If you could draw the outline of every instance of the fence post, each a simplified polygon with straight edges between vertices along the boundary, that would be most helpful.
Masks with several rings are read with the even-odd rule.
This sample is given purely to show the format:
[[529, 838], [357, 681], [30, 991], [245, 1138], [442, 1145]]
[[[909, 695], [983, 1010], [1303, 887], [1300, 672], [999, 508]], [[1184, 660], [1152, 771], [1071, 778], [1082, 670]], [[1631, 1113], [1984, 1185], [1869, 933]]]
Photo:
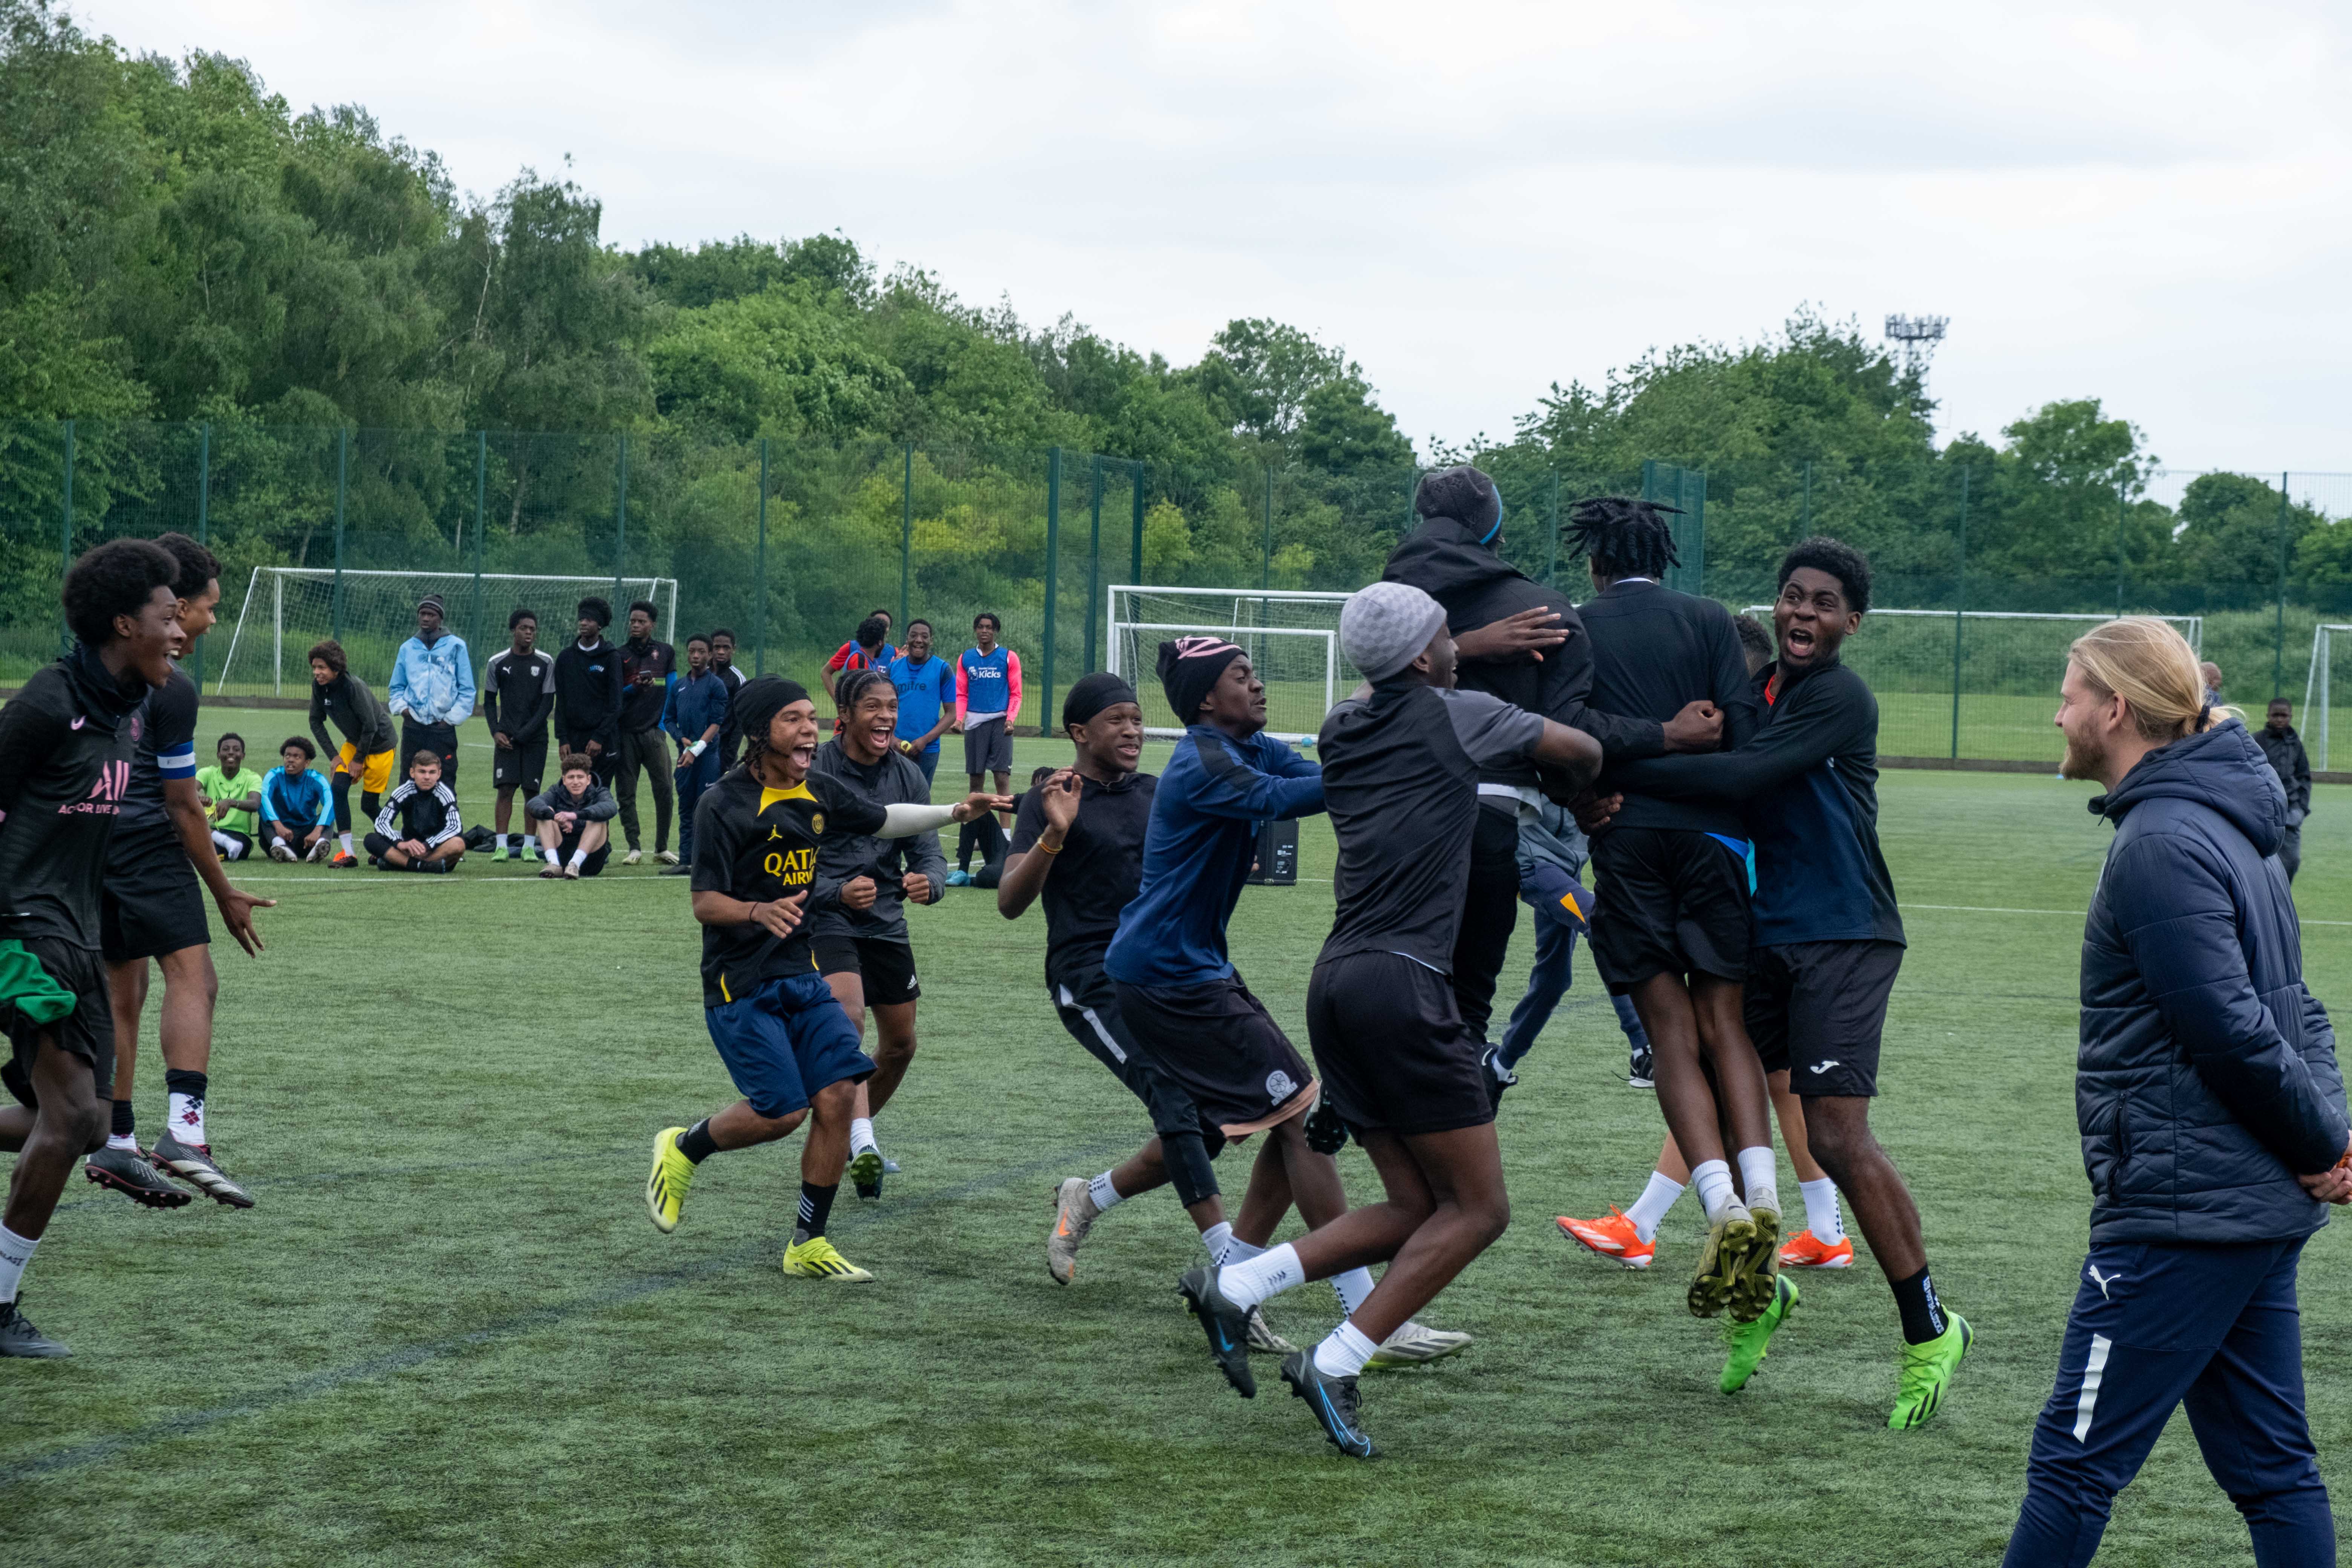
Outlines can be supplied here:
[[1086, 604], [1085, 670], [1089, 673], [1097, 668], [1097, 646], [1096, 633], [1096, 604], [1099, 592], [1103, 484], [1103, 467], [1101, 455], [1093, 455], [1090, 518], [1090, 548]]
[[486, 648], [484, 617], [486, 609], [483, 586], [484, 542], [486, 533], [487, 458], [487, 429], [478, 429], [476, 464], [476, 534], [473, 566], [473, 587], [474, 651]]
[[[1273, 483], [1272, 469], [1270, 464], [1264, 468], [1265, 481], [1263, 516], [1261, 590], [1270, 589], [1270, 574], [1272, 531]], [[1261, 616], [1265, 613], [1262, 601]]]
[[340, 643], [343, 627], [346, 510], [348, 470], [349, 426], [338, 426], [338, 454], [335, 511], [334, 567], [331, 616], [331, 636]]
[[2126, 537], [2127, 509], [2125, 488], [2119, 479], [2117, 486], [2117, 512], [2116, 535], [2116, 583], [2115, 615], [2119, 618], [2123, 616], [2125, 607], [2126, 574]]
[[626, 432], [622, 432], [617, 438], [614, 578], [614, 599], [625, 599], [624, 584], [625, 555], [625, 516], [627, 469]]
[[1133, 466], [1132, 485], [1131, 562], [1130, 584], [1140, 585], [1144, 580], [1144, 531], [1145, 522], [1144, 492], [1145, 465], [1138, 460]]
[[1060, 487], [1063, 450], [1057, 446], [1050, 447], [1047, 481], [1047, 525], [1045, 549], [1043, 683], [1039, 724], [1041, 736], [1051, 732], [1048, 716], [1052, 713], [1055, 673]]
[[904, 443], [902, 483], [902, 522], [901, 589], [898, 625], [902, 638], [910, 617], [911, 521], [911, 473], [912, 442]]
[[[73, 563], [73, 483], [74, 479], [76, 421], [68, 418], [63, 424], [60, 583]], [[60, 608], [60, 654], [70, 653], [74, 637]]]
[[1960, 727], [1965, 601], [1966, 529], [1972, 465], [1964, 465], [1960, 489], [1956, 573], [1956, 602], [1953, 658], [1953, 680], [1954, 686], [1950, 754], [1955, 760], [1958, 757]]
[[1811, 507], [1811, 500], [1813, 475], [1813, 461], [1808, 460], [1803, 464], [1800, 539], [1811, 538], [1812, 531]]
[[[200, 545], [209, 549], [208, 507], [209, 483], [209, 445], [210, 421], [200, 423], [199, 467], [197, 505], [197, 539]], [[198, 637], [190, 651], [194, 682], [200, 693], [205, 679], [204, 638]]]
[[754, 675], [764, 675], [765, 641], [767, 633], [768, 580], [766, 570], [767, 526], [770, 456], [770, 438], [761, 437], [760, 443], [760, 470], [755, 551], [754, 637], [755, 640]]
[[2283, 679], [2284, 596], [2286, 590], [2287, 546], [2290, 473], [2282, 472], [2278, 514], [2278, 567], [2273, 697], [2281, 696]]
[[1556, 574], [1559, 541], [1560, 527], [1559, 508], [1559, 474], [1555, 467], [1550, 475], [1549, 505], [1549, 540], [1546, 572], [1544, 580], [1547, 586], [1556, 586]]

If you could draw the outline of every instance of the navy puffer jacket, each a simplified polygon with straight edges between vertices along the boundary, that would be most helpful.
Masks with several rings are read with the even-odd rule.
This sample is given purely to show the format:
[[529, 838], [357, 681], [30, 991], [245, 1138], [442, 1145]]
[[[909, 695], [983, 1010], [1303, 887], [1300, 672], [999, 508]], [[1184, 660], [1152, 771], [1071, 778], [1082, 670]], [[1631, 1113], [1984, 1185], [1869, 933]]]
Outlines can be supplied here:
[[2333, 1166], [2347, 1144], [2345, 1091], [2326, 1014], [2301, 980], [2299, 924], [2276, 853], [2284, 829], [2284, 793], [2245, 726], [2234, 720], [2149, 753], [2090, 809], [2116, 822], [2116, 833], [2089, 911], [2083, 947], [2077, 1106], [2084, 1163], [2094, 1190], [2093, 1239], [2220, 1243], [2300, 1237], [2326, 1224], [2326, 1210], [2294, 1178]]

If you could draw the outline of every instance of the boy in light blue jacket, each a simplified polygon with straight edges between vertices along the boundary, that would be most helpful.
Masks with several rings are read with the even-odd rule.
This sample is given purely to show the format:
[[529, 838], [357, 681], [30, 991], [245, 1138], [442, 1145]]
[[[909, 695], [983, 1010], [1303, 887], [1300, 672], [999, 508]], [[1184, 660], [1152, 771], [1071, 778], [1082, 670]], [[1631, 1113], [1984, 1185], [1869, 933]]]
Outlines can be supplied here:
[[444, 603], [438, 595], [427, 594], [417, 605], [418, 635], [403, 643], [397, 652], [388, 689], [388, 708], [403, 718], [399, 763], [404, 772], [410, 757], [420, 749], [431, 750], [443, 759], [443, 781], [455, 789], [457, 771], [457, 726], [472, 716], [478, 690], [465, 641], [444, 628]]

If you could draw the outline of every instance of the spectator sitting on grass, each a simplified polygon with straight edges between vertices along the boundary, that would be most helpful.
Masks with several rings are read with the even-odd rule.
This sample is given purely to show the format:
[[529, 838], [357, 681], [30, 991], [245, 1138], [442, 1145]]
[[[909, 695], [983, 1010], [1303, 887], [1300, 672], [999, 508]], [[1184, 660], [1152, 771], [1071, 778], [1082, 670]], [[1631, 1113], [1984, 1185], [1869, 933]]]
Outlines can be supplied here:
[[464, 855], [461, 823], [454, 792], [443, 779], [442, 758], [429, 748], [419, 748], [410, 759], [408, 778], [386, 797], [365, 842], [371, 862], [377, 869], [446, 873]]
[[526, 804], [526, 814], [533, 822], [546, 866], [539, 874], [543, 878], [577, 879], [599, 875], [609, 858], [609, 823], [619, 808], [610, 791], [596, 780], [591, 760], [583, 754], [571, 753], [562, 757], [559, 783]]
[[310, 739], [299, 735], [288, 738], [280, 747], [281, 764], [264, 778], [260, 799], [262, 827], [266, 847], [272, 858], [285, 862], [324, 859], [333, 841], [328, 836], [333, 820], [331, 797], [324, 779], [309, 768], [317, 750]]
[[214, 846], [223, 861], [234, 861], [253, 854], [264, 778], [244, 767], [246, 749], [242, 736], [233, 731], [223, 734], [216, 744], [217, 765], [198, 770], [194, 777], [206, 806]]

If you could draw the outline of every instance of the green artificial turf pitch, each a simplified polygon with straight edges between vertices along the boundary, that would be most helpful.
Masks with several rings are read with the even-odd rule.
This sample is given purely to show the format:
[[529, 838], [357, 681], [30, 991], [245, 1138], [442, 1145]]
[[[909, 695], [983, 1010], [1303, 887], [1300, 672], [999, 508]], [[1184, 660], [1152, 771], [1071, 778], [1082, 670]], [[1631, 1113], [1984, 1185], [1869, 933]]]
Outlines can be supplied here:
[[[652, 1135], [732, 1099], [701, 1021], [685, 883], [639, 870], [570, 886], [475, 857], [447, 879], [252, 864], [238, 879], [278, 898], [259, 960], [226, 949], [210, 1117], [215, 1147], [260, 1206], [150, 1212], [75, 1180], [25, 1283], [29, 1314], [76, 1349], [69, 1363], [0, 1363], [0, 1563], [81, 1564], [1085, 1563], [1968, 1563], [1997, 1557], [2019, 1502], [2031, 1420], [2047, 1392], [2087, 1222], [2071, 1098], [2078, 921], [2107, 840], [2078, 786], [2039, 777], [1893, 773], [1882, 781], [1883, 828], [1913, 944], [1891, 1011], [1878, 1131], [1916, 1193], [1940, 1291], [1979, 1334], [1944, 1412], [1923, 1432], [1889, 1433], [1896, 1316], [1875, 1267], [1802, 1279], [1803, 1304], [1747, 1393], [1717, 1394], [1717, 1331], [1680, 1307], [1698, 1219], [1688, 1199], [1666, 1222], [1656, 1269], [1629, 1274], [1562, 1242], [1550, 1219], [1632, 1201], [1660, 1139], [1654, 1096], [1624, 1088], [1622, 1040], [1586, 961], [1501, 1119], [1514, 1225], [1423, 1316], [1479, 1342], [1440, 1366], [1366, 1377], [1365, 1421], [1385, 1453], [1368, 1466], [1339, 1459], [1265, 1361], [1254, 1404], [1227, 1391], [1171, 1288], [1198, 1248], [1171, 1194], [1146, 1194], [1100, 1221], [1066, 1289], [1043, 1266], [1055, 1182], [1103, 1169], [1147, 1131], [1138, 1105], [1057, 1026], [1041, 984], [1042, 918], [1003, 922], [988, 893], [961, 890], [913, 917], [923, 983], [921, 1056], [879, 1130], [904, 1169], [877, 1205], [843, 1194], [833, 1234], [879, 1280], [856, 1289], [783, 1279], [776, 1259], [795, 1197], [797, 1141], [706, 1164], [676, 1236], [655, 1232], [640, 1198]], [[2245, 1535], [2180, 1418], [2117, 1508], [2103, 1563], [2244, 1563]], [[2321, 788], [2305, 837], [2306, 973], [2326, 1001], [2352, 994], [2352, 791]], [[1297, 1037], [1328, 883], [1246, 892], [1232, 930], [1242, 971]], [[2304, 1273], [2307, 1378], [2324, 1465], [2352, 1437], [2342, 1235], [2333, 1226], [2310, 1247]], [[1313, 1284], [1273, 1303], [1275, 1325], [1303, 1343], [1336, 1319], [1328, 1287]], [[233, 721], [265, 760], [292, 715], [207, 710], [204, 742]], [[155, 1129], [163, 1089], [150, 1023], [137, 1090], [144, 1133]], [[463, 756], [469, 820], [480, 812], [488, 773], [478, 733]], [[1328, 828], [1307, 824], [1303, 874], [1329, 876]], [[1377, 1189], [1352, 1148], [1341, 1166], [1359, 1199]], [[1021, 743], [1021, 775], [1060, 748]], [[1506, 999], [1527, 972], [1524, 919]]]

